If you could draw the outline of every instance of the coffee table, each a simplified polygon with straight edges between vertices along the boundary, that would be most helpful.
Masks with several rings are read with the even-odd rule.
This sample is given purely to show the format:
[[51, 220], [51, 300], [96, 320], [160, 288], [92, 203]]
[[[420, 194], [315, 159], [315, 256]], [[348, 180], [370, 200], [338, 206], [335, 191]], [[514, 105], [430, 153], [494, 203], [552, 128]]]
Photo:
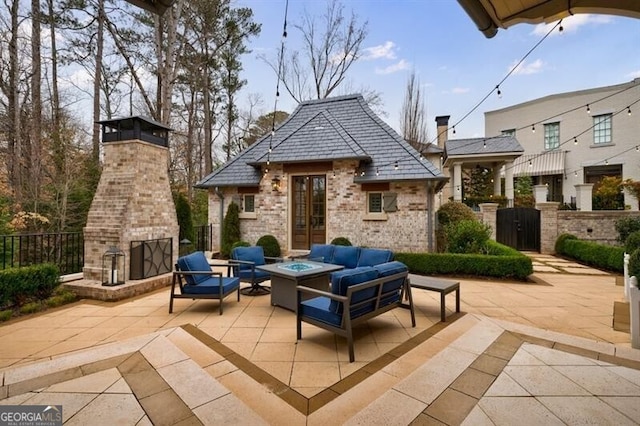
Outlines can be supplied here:
[[[271, 305], [278, 306], [297, 312], [297, 296], [296, 285], [302, 285], [324, 291], [329, 291], [329, 273], [345, 268], [343, 266], [325, 263], [304, 260], [300, 261], [285, 262], [256, 266], [256, 268], [271, 274]], [[305, 295], [303, 299], [314, 297], [311, 295]]]

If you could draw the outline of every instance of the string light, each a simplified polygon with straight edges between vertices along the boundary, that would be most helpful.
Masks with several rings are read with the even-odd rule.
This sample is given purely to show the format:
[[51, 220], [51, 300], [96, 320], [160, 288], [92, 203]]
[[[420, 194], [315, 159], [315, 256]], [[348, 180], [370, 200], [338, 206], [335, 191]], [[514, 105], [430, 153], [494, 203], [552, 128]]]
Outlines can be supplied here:
[[574, 145], [578, 145], [578, 141], [576, 137], [574, 137]]
[[627, 108], [627, 113], [630, 117], [631, 115], [631, 110], [629, 105]]
[[578, 175], [577, 169], [575, 172], [574, 170], [574, 176], [577, 177]]
[[398, 170], [398, 161], [396, 161], [394, 166], [394, 170]]
[[533, 167], [532, 160], [529, 160], [529, 167]]
[[589, 104], [586, 105], [586, 110], [587, 114], [591, 114], [591, 110]]
[[535, 133], [535, 124], [532, 124], [531, 131], [532, 129], [532, 133]]
[[379, 176], [379, 168], [377, 168], [376, 171], [376, 176]]
[[605, 165], [608, 165], [609, 164], [608, 159], [605, 159]]
[[486, 140], [484, 140], [483, 143], [483, 148], [486, 149], [487, 147]]
[[452, 132], [455, 136], [456, 132], [455, 125], [453, 125], [452, 130]]
[[640, 147], [638, 146], [635, 147], [636, 152], [640, 151]]
[[502, 98], [502, 94], [500, 88], [500, 86], [498, 85], [496, 85], [497, 94], [498, 98]]

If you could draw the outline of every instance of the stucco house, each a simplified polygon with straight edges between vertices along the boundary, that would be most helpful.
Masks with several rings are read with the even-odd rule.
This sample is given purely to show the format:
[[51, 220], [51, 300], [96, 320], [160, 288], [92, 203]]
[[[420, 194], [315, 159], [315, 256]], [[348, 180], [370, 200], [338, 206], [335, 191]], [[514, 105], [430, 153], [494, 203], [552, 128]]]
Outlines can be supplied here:
[[[490, 137], [503, 135], [515, 137], [524, 149], [523, 155], [514, 161], [512, 167], [507, 168], [515, 177], [532, 176], [534, 184], [548, 186], [548, 200], [571, 204], [584, 186], [596, 185], [605, 176], [614, 176], [626, 179], [640, 180], [640, 122], [636, 114], [640, 113], [640, 77], [626, 83], [551, 95], [485, 113], [485, 134]], [[627, 192], [624, 203], [634, 210], [638, 210], [638, 201]]]
[[302, 102], [285, 122], [196, 184], [197, 188], [206, 188], [209, 192], [209, 223], [213, 225], [212, 250], [220, 249], [221, 224], [231, 201], [239, 203], [242, 239], [254, 245], [261, 235], [272, 234], [278, 239], [283, 252], [309, 249], [312, 243], [326, 243], [337, 237], [346, 237], [355, 245], [390, 248], [395, 251], [426, 251], [434, 249], [434, 226], [435, 196], [448, 181], [438, 168], [413, 148], [371, 110], [360, 94]]

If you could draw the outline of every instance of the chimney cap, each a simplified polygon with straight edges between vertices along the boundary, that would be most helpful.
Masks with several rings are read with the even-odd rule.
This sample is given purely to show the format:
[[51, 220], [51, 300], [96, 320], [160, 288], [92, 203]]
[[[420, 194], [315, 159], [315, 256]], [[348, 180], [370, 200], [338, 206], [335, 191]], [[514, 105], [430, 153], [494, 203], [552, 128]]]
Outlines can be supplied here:
[[449, 114], [444, 116], [437, 116], [436, 115], [435, 120], [438, 126], [447, 126], [450, 118]]

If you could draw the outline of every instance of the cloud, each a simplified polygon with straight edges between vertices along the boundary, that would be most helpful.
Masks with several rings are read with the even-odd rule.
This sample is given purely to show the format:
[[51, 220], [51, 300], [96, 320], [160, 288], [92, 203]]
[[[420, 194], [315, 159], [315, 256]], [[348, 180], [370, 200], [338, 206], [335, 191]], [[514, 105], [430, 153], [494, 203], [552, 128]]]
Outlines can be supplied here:
[[[577, 32], [579, 28], [588, 25], [593, 25], [608, 24], [613, 22], [613, 18], [609, 16], [603, 15], [579, 14], [567, 17], [562, 20], [563, 33], [570, 33]], [[558, 21], [547, 24], [539, 24], [535, 26], [531, 34], [538, 36], [542, 36], [548, 33], [555, 24]], [[550, 36], [560, 35], [560, 32], [556, 30]]]
[[454, 87], [451, 91], [452, 94], [464, 94], [469, 92], [471, 90], [468, 88], [458, 87]]
[[396, 45], [392, 41], [388, 41], [384, 43], [384, 44], [366, 48], [364, 49], [360, 59], [365, 60], [388, 59], [396, 59], [396, 55], [394, 49]]
[[640, 70], [637, 70], [632, 72], [628, 74], [627, 73], [627, 77], [633, 79], [640, 78]]
[[542, 60], [538, 59], [528, 64], [526, 60], [516, 66], [518, 62], [516, 59], [509, 67], [508, 70], [510, 73], [513, 69], [513, 75], [526, 75], [535, 74], [541, 72], [545, 64]]
[[408, 69], [412, 66], [408, 61], [402, 59], [396, 63], [383, 68], [376, 67], [375, 72], [377, 74], [385, 75]]

